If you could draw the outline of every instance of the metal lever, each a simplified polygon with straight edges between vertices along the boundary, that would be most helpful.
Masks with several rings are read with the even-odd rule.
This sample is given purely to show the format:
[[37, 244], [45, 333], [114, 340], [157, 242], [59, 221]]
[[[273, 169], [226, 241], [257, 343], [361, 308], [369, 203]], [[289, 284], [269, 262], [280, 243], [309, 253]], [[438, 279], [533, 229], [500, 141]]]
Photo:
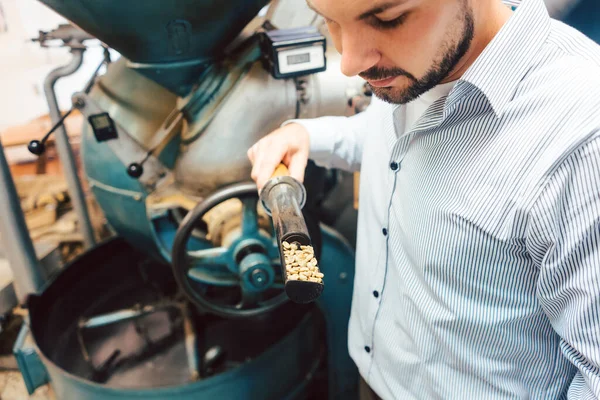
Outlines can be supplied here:
[[[43, 154], [46, 149], [45, 144], [52, 133], [57, 129], [64, 124], [65, 119], [73, 112], [75, 108], [80, 108], [80, 104], [76, 103], [59, 120], [44, 137], [40, 140], [33, 140], [29, 142], [28, 146], [28, 150], [33, 154], [39, 156]], [[87, 95], [92, 88], [98, 73], [103, 65], [110, 63], [110, 54], [107, 48], [104, 48], [104, 57], [102, 61], [98, 66], [91, 77], [86, 84], [84, 91]]]
[[59, 127], [63, 124], [65, 119], [70, 115], [74, 108], [71, 108], [51, 129], [41, 140], [32, 140], [28, 145], [28, 150], [33, 154], [38, 156], [44, 153], [45, 149], [45, 144], [51, 134]]

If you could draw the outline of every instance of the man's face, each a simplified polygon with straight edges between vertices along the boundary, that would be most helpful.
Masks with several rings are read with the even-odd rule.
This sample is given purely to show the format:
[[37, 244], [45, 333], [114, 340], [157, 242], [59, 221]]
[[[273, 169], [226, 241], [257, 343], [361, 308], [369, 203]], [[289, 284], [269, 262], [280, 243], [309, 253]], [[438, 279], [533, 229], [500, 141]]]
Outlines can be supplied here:
[[341, 71], [348, 76], [358, 75], [369, 82], [376, 96], [390, 103], [403, 104], [412, 100], [444, 81], [457, 66], [469, 48], [474, 34], [474, 23], [473, 12], [466, 0], [307, 0], [308, 5], [324, 17], [336, 48], [342, 54]]

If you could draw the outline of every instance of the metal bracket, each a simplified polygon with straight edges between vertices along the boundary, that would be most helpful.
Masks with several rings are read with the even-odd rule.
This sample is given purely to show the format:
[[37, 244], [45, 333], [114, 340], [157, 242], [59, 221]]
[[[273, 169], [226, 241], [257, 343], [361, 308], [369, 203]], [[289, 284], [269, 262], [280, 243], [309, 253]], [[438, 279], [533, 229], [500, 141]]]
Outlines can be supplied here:
[[37, 388], [49, 382], [49, 378], [48, 373], [37, 352], [30, 333], [28, 323], [24, 322], [18, 336], [13, 349], [13, 353], [17, 361], [18, 366], [23, 378], [26, 387], [29, 394], [33, 394]]
[[[127, 130], [116, 121], [113, 121], [117, 131], [117, 137], [113, 139], [103, 142], [110, 148], [123, 164], [125, 169], [131, 163], [143, 161], [144, 166], [142, 175], [138, 179], [149, 191], [153, 191], [161, 181], [168, 179], [171, 173], [158, 159], [134, 139], [127, 131]], [[89, 96], [82, 92], [78, 92], [73, 95], [72, 99], [73, 103], [87, 119], [92, 115], [94, 115], [106, 112], [93, 100]]]

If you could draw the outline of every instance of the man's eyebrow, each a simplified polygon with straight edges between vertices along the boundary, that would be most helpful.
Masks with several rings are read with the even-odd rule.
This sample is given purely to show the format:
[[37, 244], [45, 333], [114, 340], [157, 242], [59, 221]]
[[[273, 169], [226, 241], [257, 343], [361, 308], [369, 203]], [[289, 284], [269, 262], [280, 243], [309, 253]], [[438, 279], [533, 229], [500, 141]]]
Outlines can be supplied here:
[[368, 18], [374, 15], [379, 14], [389, 9], [399, 5], [405, 2], [407, 0], [393, 0], [378, 5], [363, 13], [356, 19], [363, 20]]

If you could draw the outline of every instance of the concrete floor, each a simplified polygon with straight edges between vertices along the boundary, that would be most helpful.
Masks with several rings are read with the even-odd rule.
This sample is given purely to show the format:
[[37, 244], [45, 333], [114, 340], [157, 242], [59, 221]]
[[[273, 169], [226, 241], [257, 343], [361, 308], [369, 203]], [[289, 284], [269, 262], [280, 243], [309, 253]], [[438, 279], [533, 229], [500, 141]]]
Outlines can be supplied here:
[[0, 371], [0, 400], [24, 400], [28, 399], [37, 400], [56, 400], [51, 388], [48, 385], [38, 388], [33, 395], [29, 395], [24, 384], [21, 374], [17, 371], [7, 371], [9, 372]]

